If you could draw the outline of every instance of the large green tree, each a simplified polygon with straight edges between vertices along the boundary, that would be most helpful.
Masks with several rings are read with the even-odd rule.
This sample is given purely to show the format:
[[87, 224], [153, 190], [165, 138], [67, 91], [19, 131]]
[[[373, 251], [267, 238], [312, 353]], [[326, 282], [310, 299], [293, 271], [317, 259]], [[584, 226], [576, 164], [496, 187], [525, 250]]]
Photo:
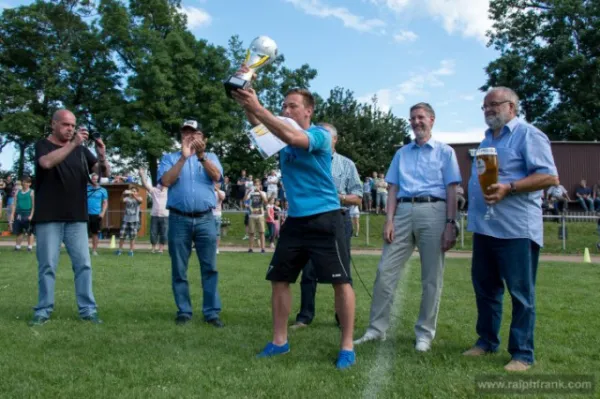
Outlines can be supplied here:
[[494, 22], [492, 29], [489, 33], [490, 45], [500, 51], [501, 56], [486, 67], [488, 78], [482, 90], [495, 86], [507, 86], [515, 89], [522, 99], [522, 107], [526, 117], [555, 139], [590, 140], [600, 138], [600, 1], [594, 0], [490, 0], [490, 16]]
[[52, 113], [58, 108], [65, 107], [73, 110], [80, 122], [94, 128], [109, 131], [114, 125], [113, 113], [118, 109], [119, 93], [115, 88], [118, 78], [117, 69], [105, 45], [101, 42], [94, 22], [86, 23], [83, 18], [87, 15], [87, 8], [74, 1], [48, 2], [38, 1], [30, 5], [4, 10], [0, 18], [0, 131], [8, 142], [14, 142], [19, 150], [18, 174], [22, 174], [27, 154], [33, 143], [47, 134]]
[[371, 175], [372, 171], [385, 172], [395, 152], [408, 136], [408, 124], [404, 119], [396, 117], [390, 112], [384, 112], [378, 107], [376, 99], [368, 104], [358, 102], [351, 91], [337, 87], [330, 91], [329, 97], [318, 105], [314, 120], [332, 123], [338, 130], [338, 141], [336, 149], [340, 154], [345, 155], [354, 161], [361, 176]]

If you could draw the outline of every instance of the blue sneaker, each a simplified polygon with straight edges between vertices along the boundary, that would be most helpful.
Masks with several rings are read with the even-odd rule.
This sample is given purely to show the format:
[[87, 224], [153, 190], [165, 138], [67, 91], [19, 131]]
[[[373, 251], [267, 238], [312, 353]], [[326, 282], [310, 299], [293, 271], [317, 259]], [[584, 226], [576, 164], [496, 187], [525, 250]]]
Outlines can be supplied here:
[[339, 369], [346, 369], [350, 367], [356, 363], [356, 359], [355, 352], [352, 350], [341, 350], [338, 355], [338, 357], [336, 363], [336, 367]]
[[284, 345], [278, 346], [276, 345], [271, 342], [269, 342], [265, 347], [257, 356], [259, 358], [271, 357], [273, 356], [285, 354], [289, 352], [290, 350], [289, 344], [287, 341]]
[[134, 252], [133, 251], [129, 251], [128, 254], [128, 256], [133, 257], [134, 256]]
[[121, 250], [117, 250], [116, 252], [115, 250], [115, 254], [118, 256], [119, 256], [123, 253], [122, 252]]

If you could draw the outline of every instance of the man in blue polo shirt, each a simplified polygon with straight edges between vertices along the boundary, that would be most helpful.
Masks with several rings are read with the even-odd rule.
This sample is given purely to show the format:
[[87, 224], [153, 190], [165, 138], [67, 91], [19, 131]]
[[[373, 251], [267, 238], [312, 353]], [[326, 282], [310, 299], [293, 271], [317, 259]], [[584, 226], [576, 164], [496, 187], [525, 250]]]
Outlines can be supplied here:
[[[479, 337], [475, 345], [463, 354], [467, 356], [478, 356], [497, 351], [500, 343], [499, 332], [501, 323], [504, 286], [505, 282], [512, 299], [512, 313], [508, 349], [512, 359], [504, 368], [508, 371], [524, 371], [530, 368], [534, 360], [535, 284], [540, 248], [543, 244], [543, 223], [541, 206], [543, 190], [559, 183], [548, 137], [535, 127], [517, 118], [519, 111], [519, 97], [510, 88], [498, 87], [487, 93], [482, 107], [488, 129], [479, 148], [492, 147], [496, 149], [499, 168], [499, 182], [487, 188], [493, 194], [483, 195], [474, 161], [469, 186], [468, 230], [473, 232], [472, 278], [476, 299], [478, 316], [476, 330]], [[494, 206], [494, 216], [486, 221], [484, 217], [488, 204]]]
[[445, 254], [456, 242], [456, 217], [457, 207], [456, 186], [462, 181], [455, 152], [451, 147], [432, 138], [432, 129], [435, 119], [434, 109], [428, 103], [419, 103], [410, 108], [410, 123], [416, 139], [397, 151], [389, 168], [385, 180], [390, 184], [384, 231], [385, 242], [374, 285], [369, 327], [364, 336], [354, 343], [358, 344], [374, 340], [383, 340], [390, 323], [390, 315], [397, 284], [407, 262], [417, 245], [421, 262], [422, 295], [419, 315], [414, 329], [416, 337], [415, 350], [419, 352], [429, 351], [436, 332], [438, 314], [442, 291]]
[[214, 183], [220, 181], [222, 173], [222, 167], [215, 153], [206, 152], [206, 139], [195, 120], [184, 121], [181, 130], [181, 151], [164, 155], [159, 166], [158, 177], [161, 185], [168, 188], [167, 210], [169, 208], [168, 243], [172, 266], [172, 287], [178, 311], [176, 319], [176, 324], [185, 324], [192, 319], [192, 310], [187, 277], [187, 270], [193, 242], [199, 259], [202, 278], [203, 300], [203, 314], [206, 322], [220, 328], [223, 324], [220, 319], [221, 303], [217, 287], [218, 275], [216, 268], [216, 255], [217, 233], [212, 210], [216, 205], [216, 198], [214, 192]]
[[233, 96], [244, 108], [251, 124], [256, 125], [261, 123], [288, 145], [280, 153], [281, 172], [289, 203], [289, 215], [281, 230], [275, 253], [267, 272], [267, 277], [272, 283], [274, 330], [273, 338], [258, 356], [268, 357], [289, 352], [289, 345], [287, 341], [287, 322], [291, 306], [291, 293], [289, 285], [294, 282], [309, 259], [313, 263], [319, 282], [332, 284], [335, 292], [335, 304], [342, 330], [341, 348], [336, 363], [337, 368], [344, 369], [356, 363], [352, 339], [354, 320], [355, 299], [349, 272], [349, 253], [346, 247], [343, 216], [341, 212], [340, 201], [333, 179], [331, 170], [332, 154], [330, 133], [324, 128], [311, 125], [311, 120], [314, 110], [314, 98], [307, 89], [294, 89], [287, 93], [283, 105], [282, 116], [291, 119], [296, 123], [289, 123], [273, 115], [259, 103], [253, 89], [234, 91]]

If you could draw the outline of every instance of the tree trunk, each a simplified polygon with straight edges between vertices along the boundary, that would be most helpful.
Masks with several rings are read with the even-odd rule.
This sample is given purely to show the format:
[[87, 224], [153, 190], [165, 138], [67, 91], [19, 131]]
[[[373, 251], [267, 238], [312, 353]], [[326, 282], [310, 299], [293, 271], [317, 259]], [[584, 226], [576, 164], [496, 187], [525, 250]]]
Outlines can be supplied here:
[[16, 144], [18, 144], [19, 150], [19, 156], [17, 173], [18, 179], [22, 179], [24, 170], [25, 158], [25, 152], [27, 148], [27, 144], [24, 142], [20, 141]]
[[147, 158], [149, 171], [151, 178], [151, 180], [154, 187], [158, 183], [157, 174], [158, 165], [157, 164], [157, 159], [154, 155], [148, 154], [147, 153]]

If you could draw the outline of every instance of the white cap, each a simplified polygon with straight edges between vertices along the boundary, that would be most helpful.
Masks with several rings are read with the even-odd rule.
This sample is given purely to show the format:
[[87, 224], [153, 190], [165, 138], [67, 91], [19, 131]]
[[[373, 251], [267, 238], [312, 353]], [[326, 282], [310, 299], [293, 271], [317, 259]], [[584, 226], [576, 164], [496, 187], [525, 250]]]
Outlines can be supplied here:
[[190, 127], [195, 130], [199, 130], [198, 127], [198, 122], [194, 120], [185, 120], [181, 128], [182, 129], [186, 127]]

